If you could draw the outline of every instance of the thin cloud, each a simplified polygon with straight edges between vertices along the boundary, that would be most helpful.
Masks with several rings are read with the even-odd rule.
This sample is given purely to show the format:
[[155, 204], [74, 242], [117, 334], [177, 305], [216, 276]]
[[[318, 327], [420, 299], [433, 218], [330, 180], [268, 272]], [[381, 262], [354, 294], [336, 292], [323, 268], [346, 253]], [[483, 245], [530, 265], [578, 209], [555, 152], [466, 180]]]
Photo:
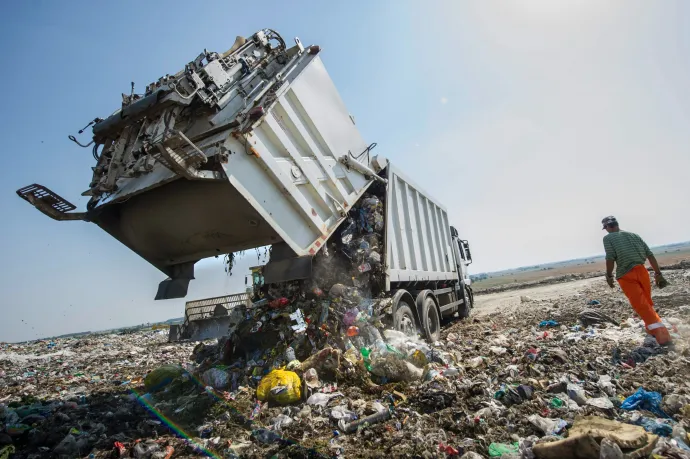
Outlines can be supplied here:
[[440, 100], [441, 105], [442, 104], [446, 104], [448, 103], [448, 99], [446, 97], [442, 97]]

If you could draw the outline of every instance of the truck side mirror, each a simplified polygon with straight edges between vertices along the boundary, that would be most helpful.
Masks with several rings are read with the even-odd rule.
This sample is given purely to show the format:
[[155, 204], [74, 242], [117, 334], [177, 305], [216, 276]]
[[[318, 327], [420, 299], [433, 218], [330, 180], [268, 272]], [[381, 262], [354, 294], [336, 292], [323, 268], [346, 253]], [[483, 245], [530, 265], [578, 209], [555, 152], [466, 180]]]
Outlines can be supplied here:
[[466, 258], [467, 262], [468, 265], [472, 263], [472, 258], [470, 250], [468, 241], [464, 240], [466, 241], [462, 241], [463, 246], [466, 254]]

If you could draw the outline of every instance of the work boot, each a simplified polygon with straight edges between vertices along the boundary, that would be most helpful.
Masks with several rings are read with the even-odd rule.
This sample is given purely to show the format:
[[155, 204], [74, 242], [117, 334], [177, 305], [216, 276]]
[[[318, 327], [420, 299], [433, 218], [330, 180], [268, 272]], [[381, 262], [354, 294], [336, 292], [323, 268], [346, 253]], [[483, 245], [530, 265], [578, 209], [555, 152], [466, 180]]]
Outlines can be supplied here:
[[649, 331], [655, 338], [658, 344], [663, 346], [671, 343], [672, 339], [668, 330], [665, 326], [663, 326]]

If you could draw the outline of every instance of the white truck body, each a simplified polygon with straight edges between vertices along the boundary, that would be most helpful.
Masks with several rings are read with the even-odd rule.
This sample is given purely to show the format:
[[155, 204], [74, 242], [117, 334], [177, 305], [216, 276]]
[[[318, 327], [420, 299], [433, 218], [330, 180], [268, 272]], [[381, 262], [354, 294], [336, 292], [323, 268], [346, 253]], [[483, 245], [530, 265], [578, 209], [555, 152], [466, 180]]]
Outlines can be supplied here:
[[446, 209], [392, 164], [390, 164], [388, 173], [386, 229], [387, 241], [387, 252], [386, 256], [387, 274], [390, 281], [409, 282], [450, 280], [457, 277], [457, 268], [451, 250], [451, 236]]

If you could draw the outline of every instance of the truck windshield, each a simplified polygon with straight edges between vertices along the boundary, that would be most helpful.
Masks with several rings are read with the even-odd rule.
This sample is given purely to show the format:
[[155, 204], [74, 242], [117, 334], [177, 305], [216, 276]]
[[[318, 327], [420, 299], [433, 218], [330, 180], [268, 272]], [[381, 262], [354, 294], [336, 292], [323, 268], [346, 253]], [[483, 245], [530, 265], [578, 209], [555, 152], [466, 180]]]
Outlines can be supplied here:
[[461, 241], [459, 239], [457, 242], [459, 250], [460, 255], [462, 259], [466, 261], [466, 257], [464, 247]]

